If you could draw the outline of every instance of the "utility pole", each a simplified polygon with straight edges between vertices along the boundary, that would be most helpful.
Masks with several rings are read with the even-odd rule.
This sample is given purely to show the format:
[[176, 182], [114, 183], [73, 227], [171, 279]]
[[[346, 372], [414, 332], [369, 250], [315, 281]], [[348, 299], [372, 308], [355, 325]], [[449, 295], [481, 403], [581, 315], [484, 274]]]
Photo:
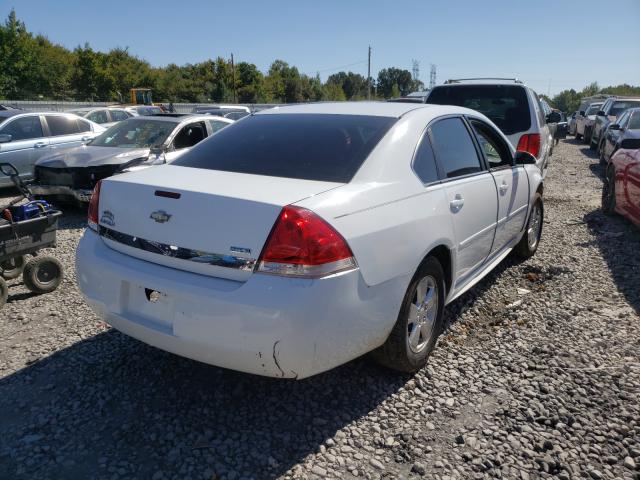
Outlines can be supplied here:
[[417, 82], [419, 79], [419, 61], [415, 59], [412, 59], [412, 72], [413, 80]]
[[231, 54], [231, 65], [232, 69], [233, 85], [233, 93], [234, 103], [237, 103], [236, 86], [236, 79], [235, 72], [234, 57], [232, 52]]
[[429, 85], [429, 89], [433, 89], [436, 83], [436, 66], [435, 64], [431, 64], [430, 79]]
[[367, 95], [367, 99], [370, 100], [371, 96], [371, 52], [372, 50], [370, 45], [368, 48], [368, 67], [367, 80], [368, 90]]

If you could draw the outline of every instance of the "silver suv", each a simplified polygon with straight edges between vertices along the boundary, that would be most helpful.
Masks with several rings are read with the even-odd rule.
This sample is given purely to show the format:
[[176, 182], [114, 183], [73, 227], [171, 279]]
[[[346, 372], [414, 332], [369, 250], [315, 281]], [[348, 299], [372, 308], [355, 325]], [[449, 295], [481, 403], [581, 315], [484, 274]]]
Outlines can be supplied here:
[[[73, 114], [49, 112], [27, 112], [20, 110], [5, 110], [0, 112], [0, 162], [7, 162], [13, 164], [23, 179], [30, 179], [33, 175], [34, 163], [42, 157], [53, 153], [61, 149], [78, 146], [89, 141], [105, 130], [102, 126]], [[0, 176], [0, 188], [13, 185], [9, 177]]]
[[546, 115], [537, 93], [517, 79], [490, 78], [448, 80], [445, 84], [434, 87], [427, 98], [426, 104], [455, 105], [479, 111], [494, 122], [508, 138], [516, 150], [529, 152], [536, 158], [538, 166], [545, 176], [552, 150], [552, 136], [548, 124], [550, 120]]

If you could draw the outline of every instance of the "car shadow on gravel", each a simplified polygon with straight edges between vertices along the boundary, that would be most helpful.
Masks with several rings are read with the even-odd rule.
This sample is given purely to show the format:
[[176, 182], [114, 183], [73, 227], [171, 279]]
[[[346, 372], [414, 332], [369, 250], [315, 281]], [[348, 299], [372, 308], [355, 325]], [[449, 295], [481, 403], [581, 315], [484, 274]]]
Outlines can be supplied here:
[[608, 216], [598, 209], [586, 214], [583, 219], [591, 233], [595, 236], [594, 244], [598, 247], [603, 258], [606, 262], [612, 277], [619, 291], [634, 309], [636, 313], [640, 314], [640, 255], [640, 229], [636, 228], [631, 222], [618, 215]]

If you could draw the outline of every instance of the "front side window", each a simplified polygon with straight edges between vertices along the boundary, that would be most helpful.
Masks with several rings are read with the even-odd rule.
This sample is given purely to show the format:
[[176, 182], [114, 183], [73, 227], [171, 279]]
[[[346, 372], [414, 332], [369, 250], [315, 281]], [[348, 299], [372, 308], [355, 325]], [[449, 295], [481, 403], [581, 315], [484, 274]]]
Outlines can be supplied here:
[[436, 163], [432, 147], [429, 139], [429, 135], [425, 133], [422, 138], [416, 152], [413, 163], [413, 169], [422, 182], [426, 184], [438, 181], [439, 177]]
[[206, 128], [203, 122], [199, 122], [190, 124], [182, 128], [176, 136], [174, 140], [174, 146], [175, 150], [191, 147], [203, 140], [206, 136]]
[[489, 164], [490, 168], [498, 168], [512, 165], [512, 157], [508, 148], [488, 126], [478, 121], [472, 120], [471, 124], [474, 130], [476, 137]]
[[109, 121], [106, 110], [99, 110], [97, 111], [91, 112], [86, 118], [89, 120], [99, 124], [108, 123]]
[[640, 129], [640, 111], [635, 111], [631, 113], [629, 113], [628, 129]]
[[28, 116], [15, 119], [11, 121], [2, 128], [0, 129], [0, 133], [11, 135], [13, 141], [24, 140], [44, 137], [39, 116], [35, 115], [33, 116]]
[[70, 135], [79, 133], [79, 128], [76, 119], [72, 117], [68, 117], [59, 115], [55, 116], [50, 115], [46, 115], [45, 118], [46, 118], [50, 133], [51, 136], [59, 136]]
[[430, 127], [430, 134], [436, 157], [442, 167], [447, 178], [452, 178], [480, 172], [482, 169], [479, 158], [470, 135], [461, 118], [449, 118], [438, 121]]
[[144, 120], [130, 119], [114, 125], [90, 142], [91, 146], [100, 146], [126, 148], [146, 148], [162, 145], [176, 126], [174, 122], [158, 120]]
[[172, 164], [179, 166], [260, 175], [332, 182], [348, 183], [380, 140], [395, 122], [396, 118], [358, 115], [322, 114], [292, 114], [281, 113], [250, 116], [220, 131], [195, 147]]

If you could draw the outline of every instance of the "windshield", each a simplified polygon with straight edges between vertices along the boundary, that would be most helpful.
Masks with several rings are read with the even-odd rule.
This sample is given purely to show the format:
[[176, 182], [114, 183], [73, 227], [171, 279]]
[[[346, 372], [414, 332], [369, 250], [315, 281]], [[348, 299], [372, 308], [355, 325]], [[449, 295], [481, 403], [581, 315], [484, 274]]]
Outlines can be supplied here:
[[504, 85], [453, 85], [449, 86], [442, 86], [434, 88], [425, 103], [443, 105], [454, 105], [469, 108], [480, 112], [490, 119], [507, 135], [529, 130], [531, 124], [530, 111], [526, 91], [522, 86]]
[[113, 126], [90, 142], [89, 145], [94, 146], [116, 147], [123, 148], [146, 148], [163, 144], [176, 125], [176, 123], [172, 122], [156, 120], [145, 120], [130, 119], [121, 122]]
[[206, 141], [199, 144], [172, 164], [180, 166], [270, 176], [345, 183], [349, 182], [378, 142], [395, 122], [396, 118], [352, 115], [314, 114], [267, 114], [250, 116], [219, 131]]
[[591, 104], [585, 113], [585, 116], [594, 115], [599, 111], [602, 104], [600, 103], [596, 104]]
[[617, 117], [627, 109], [636, 107], [640, 107], [640, 101], [625, 101], [623, 102], [616, 102], [612, 107], [609, 115]]

